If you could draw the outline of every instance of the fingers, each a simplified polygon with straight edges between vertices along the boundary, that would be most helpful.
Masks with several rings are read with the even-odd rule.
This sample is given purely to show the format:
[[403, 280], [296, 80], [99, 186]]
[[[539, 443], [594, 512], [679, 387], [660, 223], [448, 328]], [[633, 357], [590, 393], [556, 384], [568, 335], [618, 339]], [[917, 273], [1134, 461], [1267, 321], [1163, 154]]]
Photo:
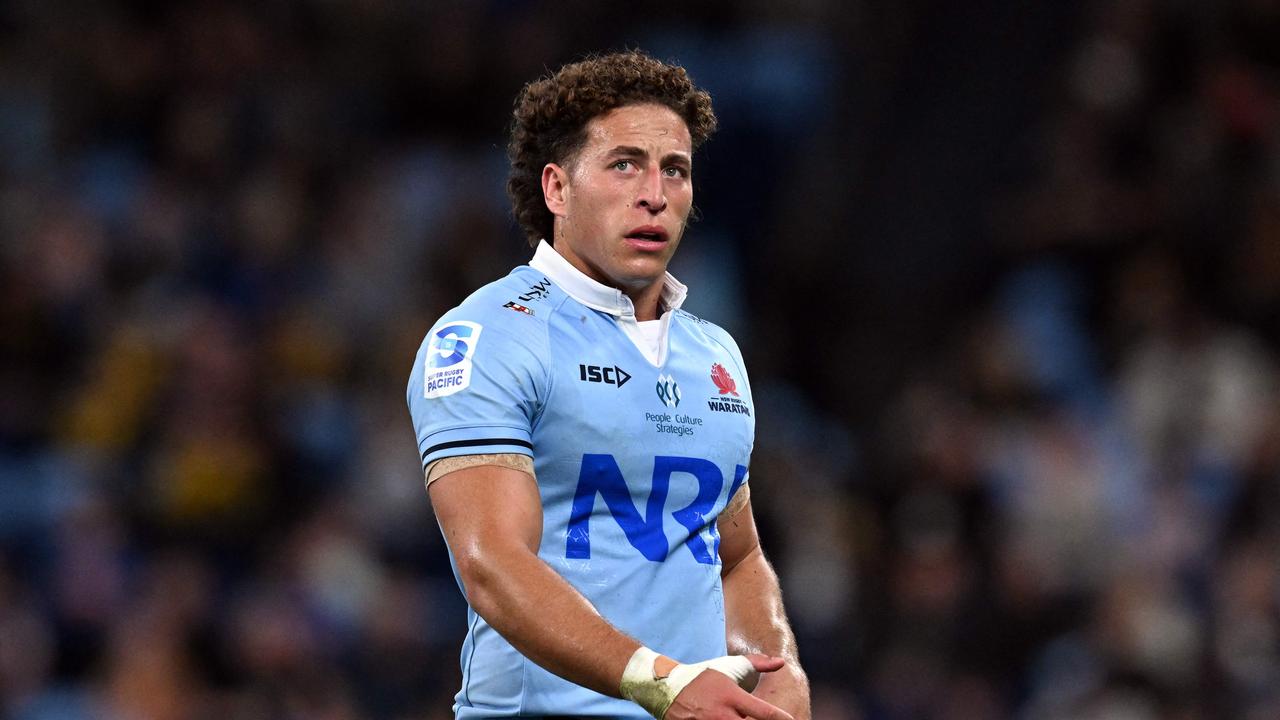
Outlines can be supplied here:
[[734, 708], [746, 717], [761, 720], [794, 720], [793, 716], [777, 707], [750, 694], [743, 694]]
[[752, 695], [739, 687], [722, 673], [703, 671], [678, 694], [664, 716], [664, 720], [694, 720], [701, 718], [745, 717], [760, 720], [795, 720], [792, 716], [771, 704]]
[[744, 656], [750, 661], [754, 669], [758, 672], [773, 672], [779, 670], [785, 666], [785, 661], [781, 658], [773, 657], [760, 654], [749, 654]]

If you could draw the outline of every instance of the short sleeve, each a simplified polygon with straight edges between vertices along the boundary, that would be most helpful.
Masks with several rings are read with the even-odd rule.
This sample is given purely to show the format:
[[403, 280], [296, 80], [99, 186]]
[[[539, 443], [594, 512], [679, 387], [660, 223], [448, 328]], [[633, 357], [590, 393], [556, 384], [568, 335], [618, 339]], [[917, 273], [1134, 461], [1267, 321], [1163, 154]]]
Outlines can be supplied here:
[[515, 453], [533, 457], [532, 427], [544, 397], [547, 372], [530, 339], [497, 324], [445, 317], [427, 334], [418, 353], [407, 387], [407, 400], [424, 468], [437, 459], [462, 455]]

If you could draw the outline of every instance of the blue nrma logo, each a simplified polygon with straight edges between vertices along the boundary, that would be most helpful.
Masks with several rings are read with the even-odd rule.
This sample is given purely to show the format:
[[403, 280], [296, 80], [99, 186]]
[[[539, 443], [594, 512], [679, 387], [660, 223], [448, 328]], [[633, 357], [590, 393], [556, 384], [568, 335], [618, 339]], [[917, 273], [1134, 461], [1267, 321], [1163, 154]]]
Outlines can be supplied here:
[[[615, 458], [608, 454], [584, 454], [566, 536], [566, 558], [587, 559], [591, 557], [590, 523], [598, 497], [603, 499], [611, 517], [622, 530], [628, 542], [647, 560], [662, 562], [670, 551], [664, 526], [667, 496], [673, 474], [688, 474], [697, 480], [698, 494], [689, 505], [671, 512], [671, 517], [688, 532], [684, 543], [699, 564], [716, 564], [718, 557], [719, 535], [712, 515], [724, 485], [724, 476], [712, 461], [699, 458], [671, 456], [655, 456], [651, 488], [643, 514], [633, 503], [631, 489]], [[732, 497], [745, 480], [748, 468], [738, 465], [730, 485], [728, 499]]]

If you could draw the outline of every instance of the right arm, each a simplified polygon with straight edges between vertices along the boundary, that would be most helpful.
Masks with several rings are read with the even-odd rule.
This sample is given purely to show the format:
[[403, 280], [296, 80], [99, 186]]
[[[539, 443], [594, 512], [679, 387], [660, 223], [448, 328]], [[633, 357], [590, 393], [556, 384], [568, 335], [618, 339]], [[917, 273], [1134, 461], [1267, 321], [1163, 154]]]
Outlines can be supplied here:
[[524, 472], [493, 465], [480, 465], [445, 474], [430, 484], [429, 493], [437, 518], [453, 555], [470, 606], [522, 654], [549, 671], [603, 694], [619, 697], [620, 679], [627, 662], [641, 644], [610, 625], [581, 594], [537, 556], [542, 530], [541, 502], [535, 480]]
[[[470, 606], [521, 653], [542, 667], [573, 682], [612, 697], [622, 697], [620, 688], [624, 669], [641, 644], [607, 622], [585, 598], [537, 555], [542, 531], [541, 499], [534, 478], [525, 472], [495, 465], [476, 465], [445, 474], [428, 484], [432, 505], [454, 559]], [[790, 716], [739, 688], [735, 682], [721, 672], [702, 672], [679, 693], [676, 703], [666, 712], [666, 720], [733, 718], [748, 717], [764, 720], [790, 720]], [[757, 671], [770, 672], [781, 667], [782, 661], [759, 656], [748, 656]], [[665, 677], [677, 663], [663, 655], [653, 664], [656, 676]]]

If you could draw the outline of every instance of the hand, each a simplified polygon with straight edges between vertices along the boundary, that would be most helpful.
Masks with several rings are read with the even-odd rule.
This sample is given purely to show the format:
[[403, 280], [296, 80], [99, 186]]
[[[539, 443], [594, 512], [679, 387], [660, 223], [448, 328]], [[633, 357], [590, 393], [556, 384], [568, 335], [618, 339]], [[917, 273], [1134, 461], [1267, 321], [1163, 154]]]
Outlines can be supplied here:
[[788, 662], [781, 670], [760, 676], [760, 682], [752, 692], [754, 696], [787, 711], [797, 720], [811, 720], [812, 716], [810, 705], [808, 681], [796, 663]]
[[[744, 717], [759, 720], [794, 720], [791, 715], [745, 691], [726, 675], [714, 670], [704, 670], [679, 693], [662, 720], [738, 720]], [[757, 654], [745, 655], [757, 672], [765, 673], [778, 671], [786, 664], [782, 659]]]

